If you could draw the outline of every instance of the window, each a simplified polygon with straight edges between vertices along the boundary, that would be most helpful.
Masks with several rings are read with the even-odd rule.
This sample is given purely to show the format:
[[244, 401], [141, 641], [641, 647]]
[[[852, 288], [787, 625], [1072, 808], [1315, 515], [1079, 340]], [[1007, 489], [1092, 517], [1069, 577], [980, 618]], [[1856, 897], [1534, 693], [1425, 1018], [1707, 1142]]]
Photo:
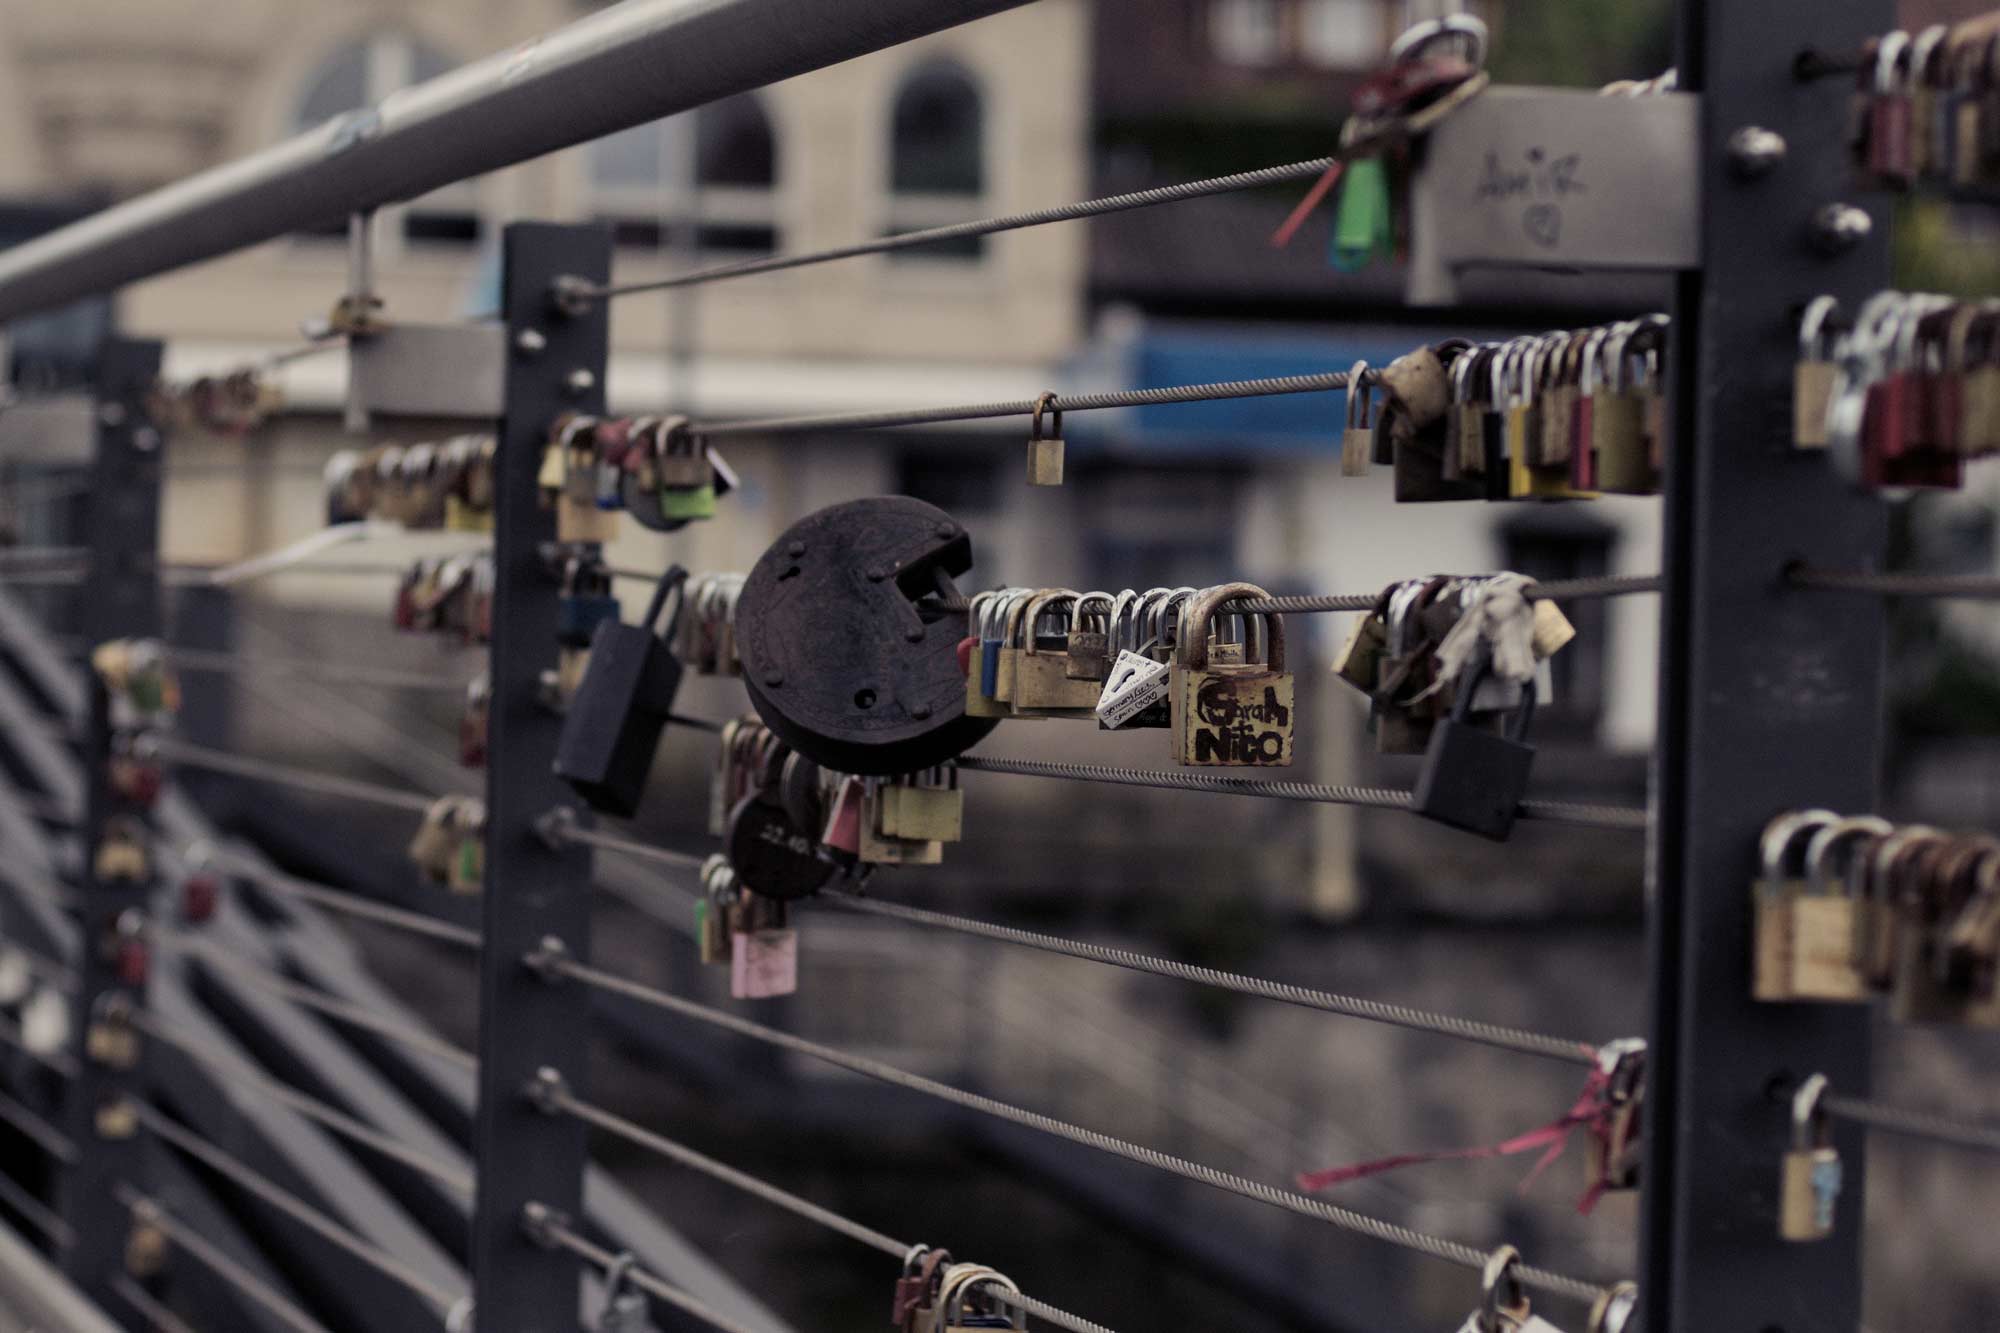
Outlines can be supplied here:
[[[937, 61], [918, 67], [902, 80], [892, 110], [888, 235], [970, 220], [979, 216], [986, 183], [983, 99], [970, 73], [953, 62]], [[891, 254], [898, 260], [976, 259], [984, 253], [984, 238], [972, 237], [959, 242]]]
[[700, 109], [633, 128], [594, 142], [587, 151], [594, 212], [612, 225], [618, 245], [655, 250], [693, 227], [696, 244], [703, 250], [769, 251], [776, 248], [776, 146], [771, 124], [760, 100], [753, 94], [742, 94]]
[[1301, 57], [1314, 65], [1335, 69], [1350, 69], [1370, 67], [1384, 55], [1386, 34], [1383, 28], [1385, 9], [1379, 0], [1304, 0], [1300, 41]]
[[[348, 44], [326, 59], [310, 78], [294, 112], [295, 129], [311, 129], [341, 115], [378, 104], [393, 92], [444, 74], [459, 64], [449, 53], [409, 35], [388, 31]], [[476, 180], [452, 183], [391, 212], [401, 222], [397, 230], [406, 243], [457, 245], [477, 244], [485, 230], [480, 188]], [[312, 234], [344, 238], [345, 222], [330, 223]]]
[[1280, 60], [1284, 47], [1282, 17], [1279, 0], [1211, 0], [1209, 11], [1210, 42], [1216, 54], [1227, 63], [1249, 66], [1270, 65]]

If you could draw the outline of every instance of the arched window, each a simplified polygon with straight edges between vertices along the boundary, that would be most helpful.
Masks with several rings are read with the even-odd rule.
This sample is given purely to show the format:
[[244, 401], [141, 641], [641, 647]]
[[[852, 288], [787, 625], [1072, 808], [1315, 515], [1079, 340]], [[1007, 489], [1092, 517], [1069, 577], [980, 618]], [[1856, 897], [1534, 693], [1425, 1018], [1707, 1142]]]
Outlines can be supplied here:
[[[460, 63], [444, 50], [406, 33], [383, 32], [348, 43], [327, 57], [310, 76], [295, 108], [294, 123], [297, 130], [312, 129], [339, 115], [375, 105], [397, 90], [434, 78], [456, 67]], [[474, 180], [449, 185], [394, 211], [400, 215], [400, 233], [407, 242], [468, 245], [479, 241], [484, 226], [479, 187]], [[345, 236], [345, 223], [333, 223], [321, 230], [328, 236]]]
[[769, 251], [776, 248], [776, 144], [771, 122], [759, 97], [746, 93], [685, 113], [623, 131], [592, 143], [587, 150], [590, 190], [596, 217], [611, 224], [620, 246], [655, 249], [671, 241], [684, 243], [690, 233], [703, 250]]
[[[916, 67], [901, 81], [892, 107], [888, 231], [894, 234], [968, 220], [980, 214], [986, 182], [983, 96], [970, 73], [952, 61], [934, 61]], [[979, 258], [985, 245], [981, 237], [892, 255], [910, 259]]]

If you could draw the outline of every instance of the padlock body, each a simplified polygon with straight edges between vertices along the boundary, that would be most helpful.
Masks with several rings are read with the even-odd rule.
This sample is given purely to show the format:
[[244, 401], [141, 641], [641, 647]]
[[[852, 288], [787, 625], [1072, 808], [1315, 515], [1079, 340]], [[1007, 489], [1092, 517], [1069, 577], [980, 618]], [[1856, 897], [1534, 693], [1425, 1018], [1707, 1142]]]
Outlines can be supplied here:
[[628, 817], [636, 811], [683, 672], [682, 665], [650, 629], [607, 620], [599, 625], [591, 643], [589, 664], [567, 712], [558, 742], [554, 770], [595, 810]]
[[699, 520], [714, 518], [717, 511], [715, 490], [712, 483], [689, 487], [663, 486], [659, 492], [658, 501], [661, 514], [669, 520]]
[[1050, 486], [1063, 484], [1064, 477], [1065, 445], [1061, 438], [1031, 440], [1028, 447], [1027, 466], [1027, 479], [1029, 484]]
[[1420, 815], [1493, 840], [1504, 840], [1510, 835], [1520, 801], [1526, 792], [1535, 754], [1534, 746], [1492, 733], [1459, 718], [1449, 717], [1436, 721], [1413, 794], [1413, 809]]
[[964, 791], [955, 789], [899, 786], [886, 786], [882, 791], [880, 829], [885, 837], [932, 842], [956, 842], [962, 840], [964, 801]]
[[1753, 925], [1753, 999], [1762, 1002], [1786, 1001], [1792, 999], [1792, 904], [1805, 887], [1803, 881], [1789, 878], [1768, 879], [1760, 878], [1752, 886]]
[[1013, 670], [1013, 701], [1015, 715], [1060, 715], [1091, 716], [1101, 694], [1101, 683], [1096, 679], [1071, 675], [1067, 653], [1039, 647], [1033, 652], [1021, 651], [1015, 654]]
[[1855, 900], [1843, 892], [1823, 893], [1800, 892], [1790, 900], [1790, 998], [1809, 1001], [1858, 1003], [1868, 999], [1868, 988], [1852, 954], [1856, 924]]
[[1785, 1155], [1782, 1172], [1780, 1199], [1780, 1236], [1787, 1241], [1807, 1242], [1825, 1239], [1834, 1229], [1836, 1206], [1842, 1183], [1841, 1159], [1832, 1146], [1789, 1150]]
[[1227, 671], [1193, 669], [1174, 666], [1169, 695], [1171, 724], [1175, 735], [1175, 756], [1183, 765], [1258, 766], [1287, 766], [1292, 763], [1294, 726], [1294, 678], [1290, 673], [1272, 672], [1256, 667]]
[[620, 605], [616, 597], [608, 595], [572, 595], [564, 595], [558, 602], [557, 641], [564, 646], [582, 648], [590, 646], [598, 626], [608, 621], [616, 621], [620, 614]]

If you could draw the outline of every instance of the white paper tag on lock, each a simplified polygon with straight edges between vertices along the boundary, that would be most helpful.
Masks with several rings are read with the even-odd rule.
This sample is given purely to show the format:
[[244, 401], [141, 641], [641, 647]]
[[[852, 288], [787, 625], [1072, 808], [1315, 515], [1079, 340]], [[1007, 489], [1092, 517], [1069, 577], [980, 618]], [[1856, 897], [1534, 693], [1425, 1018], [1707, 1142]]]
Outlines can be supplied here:
[[731, 995], [737, 999], [761, 999], [793, 994], [797, 988], [797, 931], [790, 929], [735, 932], [731, 938]]
[[1096, 715], [1107, 728], [1116, 729], [1150, 706], [1165, 699], [1170, 689], [1170, 666], [1128, 650], [1121, 650], [1111, 667], [1095, 710]]

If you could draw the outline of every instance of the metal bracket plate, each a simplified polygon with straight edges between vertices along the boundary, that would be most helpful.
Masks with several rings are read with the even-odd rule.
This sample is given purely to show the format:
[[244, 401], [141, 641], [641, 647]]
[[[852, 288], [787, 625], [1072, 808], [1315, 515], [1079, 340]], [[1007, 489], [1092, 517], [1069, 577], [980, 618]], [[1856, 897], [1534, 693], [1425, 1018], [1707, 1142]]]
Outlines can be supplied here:
[[449, 418], [493, 421], [503, 413], [506, 330], [498, 324], [416, 325], [391, 325], [379, 332], [353, 338], [350, 343], [350, 401], [371, 416]]
[[1694, 269], [1700, 265], [1697, 147], [1700, 102], [1695, 94], [1664, 93], [1638, 97], [1602, 96], [1590, 90], [1495, 86], [1430, 132], [1410, 184], [1411, 249], [1407, 299], [1418, 306], [1456, 303], [1459, 270], [1478, 266], [1648, 270]]

